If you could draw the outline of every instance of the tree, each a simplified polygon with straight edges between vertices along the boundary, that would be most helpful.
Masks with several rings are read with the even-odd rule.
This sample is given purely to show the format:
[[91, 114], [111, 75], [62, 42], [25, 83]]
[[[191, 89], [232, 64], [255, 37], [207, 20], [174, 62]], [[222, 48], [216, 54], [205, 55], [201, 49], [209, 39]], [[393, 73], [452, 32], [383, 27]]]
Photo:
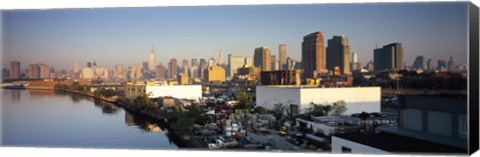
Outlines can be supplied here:
[[274, 104], [274, 106], [272, 110], [272, 112], [277, 119], [281, 119], [283, 117], [285, 112], [286, 112], [287, 109], [288, 108], [281, 103], [277, 103], [279, 104]]
[[239, 101], [237, 105], [236, 106], [237, 109], [250, 109], [252, 105], [253, 101], [252, 97], [248, 96], [245, 92], [239, 92], [238, 94], [237, 92], [238, 101]]
[[319, 104], [314, 104], [316, 103], [311, 102], [309, 107], [305, 109], [305, 113], [308, 115], [315, 116], [325, 116], [326, 114], [324, 110], [324, 109], [323, 105]]
[[332, 112], [333, 115], [340, 115], [342, 114], [347, 110], [345, 101], [341, 100], [338, 101], [333, 103]]

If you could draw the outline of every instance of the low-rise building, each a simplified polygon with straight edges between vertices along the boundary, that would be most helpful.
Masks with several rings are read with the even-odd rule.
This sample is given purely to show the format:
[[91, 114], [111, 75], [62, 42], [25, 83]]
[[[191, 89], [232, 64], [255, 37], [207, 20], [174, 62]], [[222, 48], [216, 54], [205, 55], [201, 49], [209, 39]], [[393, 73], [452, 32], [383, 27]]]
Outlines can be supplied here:
[[378, 127], [375, 134], [364, 134], [358, 133], [334, 135], [332, 138], [332, 152], [336, 153], [348, 152], [355, 153], [439, 153], [443, 154], [450, 153], [467, 155], [468, 146], [467, 107], [467, 101], [465, 96], [399, 96], [399, 103], [400, 107], [399, 114], [399, 123], [398, 127]]
[[351, 87], [329, 88], [323, 88], [316, 86], [290, 86], [285, 85], [281, 86], [256, 86], [256, 105], [264, 107], [268, 109], [273, 109], [274, 105], [280, 103], [296, 110], [300, 113], [303, 113], [305, 108], [309, 108], [311, 103], [327, 105], [332, 105], [332, 103], [342, 100], [346, 103], [347, 110], [342, 114], [349, 115], [354, 113], [369, 112], [380, 112], [381, 91], [380, 87]]
[[301, 84], [301, 80], [302, 70], [298, 69], [294, 70], [284, 70], [266, 71], [262, 71], [260, 75], [261, 75], [261, 84], [264, 85], [299, 85]]
[[204, 70], [204, 82], [209, 83], [221, 83], [225, 82], [226, 72], [225, 74], [225, 69], [219, 66], [213, 65]]
[[129, 99], [133, 99], [144, 94], [145, 94], [145, 92], [146, 82], [142, 81], [136, 81], [134, 82], [127, 82], [125, 85], [125, 98]]

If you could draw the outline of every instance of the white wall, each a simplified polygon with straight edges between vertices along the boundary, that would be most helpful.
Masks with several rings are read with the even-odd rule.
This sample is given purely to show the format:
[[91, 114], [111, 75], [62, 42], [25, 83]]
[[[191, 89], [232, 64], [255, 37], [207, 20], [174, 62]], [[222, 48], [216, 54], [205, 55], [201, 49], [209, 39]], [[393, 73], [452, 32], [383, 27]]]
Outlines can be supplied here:
[[340, 138], [335, 136], [332, 136], [332, 140], [331, 149], [332, 153], [336, 153], [337, 154], [342, 153], [342, 146], [345, 147], [350, 148], [352, 154], [377, 154], [375, 155], [382, 154], [390, 154], [392, 153], [383, 150], [372, 147], [358, 143]]
[[318, 104], [327, 104], [331, 105], [335, 102], [341, 100], [346, 102], [347, 111], [343, 114], [348, 115], [355, 113], [368, 112], [380, 112], [381, 91], [380, 87], [343, 87], [339, 88], [301, 88], [301, 103], [303, 108], [307, 108], [311, 102]]
[[262, 106], [268, 109], [272, 109], [274, 104], [281, 103], [285, 105], [294, 104], [299, 104], [300, 108], [299, 112], [302, 113], [304, 109], [310, 107], [310, 103], [313, 102], [317, 104], [327, 104], [331, 105], [335, 102], [341, 100], [346, 102], [347, 111], [343, 115], [348, 115], [353, 113], [370, 112], [380, 112], [380, 100], [381, 94], [380, 87], [353, 87], [331, 88], [307, 88], [272, 86], [256, 86], [256, 100], [257, 105]]
[[146, 94], [148, 94], [151, 92], [150, 98], [169, 96], [176, 98], [183, 98], [197, 100], [202, 97], [202, 89], [201, 85], [174, 85], [172, 86], [146, 86]]
[[296, 104], [300, 105], [300, 90], [295, 88], [276, 88], [269, 86], [257, 86], [256, 89], [256, 102], [257, 106], [261, 106], [271, 110], [274, 106], [274, 104], [281, 103], [285, 105], [289, 106], [289, 104]]

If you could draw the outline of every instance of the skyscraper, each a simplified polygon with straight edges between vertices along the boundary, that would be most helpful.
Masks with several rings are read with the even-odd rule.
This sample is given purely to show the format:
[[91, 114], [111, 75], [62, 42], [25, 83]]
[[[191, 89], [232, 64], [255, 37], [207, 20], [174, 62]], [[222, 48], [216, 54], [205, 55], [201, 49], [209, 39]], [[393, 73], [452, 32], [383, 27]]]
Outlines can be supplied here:
[[12, 61], [11, 64], [10, 74], [9, 78], [12, 79], [16, 79], [20, 78], [20, 62], [18, 61]]
[[327, 54], [326, 59], [327, 68], [330, 72], [334, 71], [335, 67], [339, 67], [341, 73], [346, 74], [350, 74], [350, 55], [349, 49], [348, 38], [344, 36], [333, 36], [333, 38], [328, 40], [328, 46], [326, 49]]
[[282, 70], [286, 70], [286, 66], [287, 54], [287, 45], [285, 44], [280, 44], [279, 47], [279, 68]]
[[36, 79], [40, 78], [40, 66], [37, 64], [30, 64], [28, 67], [28, 72], [27, 74], [29, 79]]
[[232, 78], [236, 72], [238, 68], [241, 68], [245, 63], [245, 57], [241, 56], [234, 56], [233, 54], [229, 54], [228, 57], [228, 69], [227, 74], [228, 78]]
[[425, 57], [421, 55], [419, 56], [417, 56], [412, 66], [412, 67], [416, 69], [420, 69], [427, 70], [426, 68]]
[[256, 48], [254, 52], [254, 66], [259, 67], [263, 71], [270, 71], [271, 69], [271, 54], [270, 50], [266, 47], [258, 47], [260, 48]]
[[224, 64], [223, 59], [222, 51], [220, 48], [218, 59], [218, 65], [223, 65]]
[[448, 68], [448, 71], [451, 72], [452, 72], [456, 71], [455, 62], [454, 64], [453, 56], [450, 56], [450, 58], [448, 62], [448, 66], [447, 64]]
[[153, 45], [150, 53], [148, 67], [150, 68], [147, 70], [151, 71], [154, 71], [156, 67], [154, 50]]
[[135, 66], [132, 66], [130, 73], [130, 79], [133, 80], [137, 80], [142, 78], [142, 67], [138, 65], [133, 65]]
[[314, 77], [314, 72], [318, 73], [323, 72], [326, 70], [325, 63], [325, 46], [322, 32], [315, 32], [308, 35], [304, 36], [302, 44], [302, 61], [304, 72], [304, 79], [316, 77], [315, 75]]
[[169, 74], [169, 78], [176, 78], [176, 77], [178, 73], [178, 66], [176, 58], [172, 58], [169, 62], [168, 66]]
[[188, 60], [187, 59], [183, 59], [182, 62], [182, 73], [186, 75], [187, 75], [188, 78], [189, 71], [189, 67]]
[[192, 58], [194, 59], [191, 59], [191, 66], [199, 66], [199, 63], [197, 59], [196, 58]]
[[245, 57], [245, 63], [243, 63], [247, 66], [253, 66], [254, 65], [253, 62], [253, 58], [251, 57]]
[[438, 60], [437, 63], [437, 70], [442, 71], [446, 71], [447, 69], [447, 62], [444, 60]]
[[278, 63], [275, 55], [271, 55], [271, 70], [279, 70], [278, 65], [279, 61]]
[[164, 66], [160, 63], [156, 68], [155, 72], [156, 74], [156, 79], [160, 79], [161, 80], [165, 79], [165, 77], [166, 67]]
[[392, 43], [384, 46], [381, 48], [374, 49], [374, 70], [376, 71], [391, 70], [400, 70], [404, 68], [403, 55], [403, 48], [401, 43], [397, 42], [396, 43]]
[[357, 52], [353, 52], [351, 58], [351, 70], [361, 70], [362, 66], [362, 64], [358, 62], [358, 54]]
[[144, 71], [148, 71], [149, 69], [149, 62], [145, 61], [142, 63], [142, 73]]
[[208, 65], [207, 61], [203, 58], [201, 58], [199, 64], [198, 74], [199, 78], [204, 79], [204, 71], [207, 67]]
[[428, 59], [426, 65], [427, 63], [427, 70], [434, 70], [433, 60], [430, 58]]

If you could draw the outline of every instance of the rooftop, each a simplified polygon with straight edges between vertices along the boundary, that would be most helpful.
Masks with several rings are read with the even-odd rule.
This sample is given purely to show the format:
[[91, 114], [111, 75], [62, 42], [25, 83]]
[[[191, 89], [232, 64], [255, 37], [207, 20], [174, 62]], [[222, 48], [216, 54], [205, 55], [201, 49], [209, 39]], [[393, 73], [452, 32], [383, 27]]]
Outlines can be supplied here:
[[334, 136], [376, 148], [390, 152], [399, 153], [417, 153], [440, 154], [463, 154], [467, 155], [467, 150], [431, 142], [421, 140], [382, 132], [383, 133], [369, 134], [355, 133], [339, 134]]

